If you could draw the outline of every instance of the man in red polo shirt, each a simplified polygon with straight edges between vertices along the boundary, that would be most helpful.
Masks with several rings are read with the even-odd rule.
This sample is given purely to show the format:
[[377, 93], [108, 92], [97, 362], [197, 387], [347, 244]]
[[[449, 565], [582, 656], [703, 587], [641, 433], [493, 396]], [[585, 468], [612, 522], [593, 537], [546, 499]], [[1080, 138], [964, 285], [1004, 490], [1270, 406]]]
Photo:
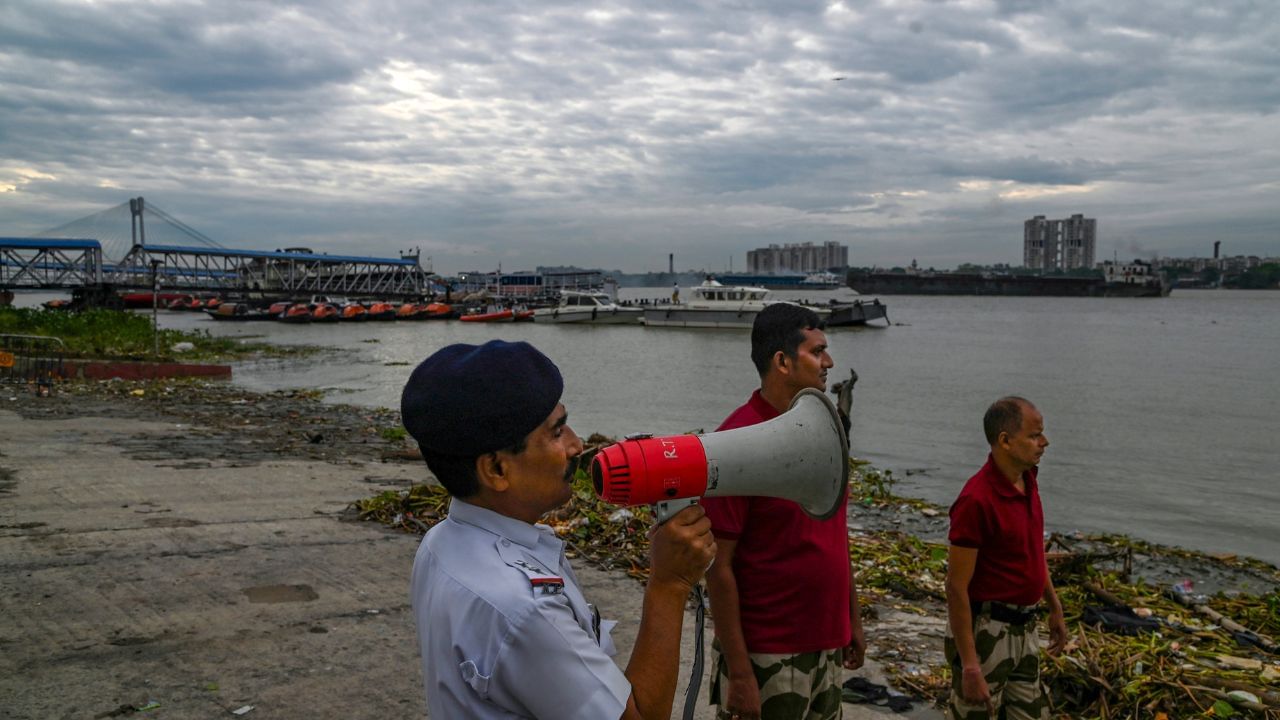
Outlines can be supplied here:
[[1040, 682], [1036, 606], [1043, 598], [1049, 610], [1050, 654], [1057, 654], [1065, 644], [1067, 633], [1062, 609], [1048, 572], [1043, 545], [1044, 518], [1037, 485], [1038, 464], [1048, 444], [1042, 415], [1028, 400], [1010, 395], [991, 404], [983, 418], [984, 431], [991, 448], [987, 463], [968, 481], [950, 510], [949, 561], [946, 584], [949, 621], [945, 650], [952, 669], [951, 717], [957, 720], [988, 720], [1001, 716], [1010, 720], [1049, 719], [1049, 706]]
[[[711, 688], [711, 700], [725, 720], [803, 720], [839, 718], [841, 710], [840, 669], [861, 667], [865, 648], [849, 557], [846, 503], [827, 521], [812, 520], [794, 501], [761, 497], [720, 497], [701, 500], [717, 540], [717, 559], [706, 575], [714, 621], [717, 674]], [[825, 391], [828, 368], [833, 366], [819, 318], [812, 310], [788, 303], [776, 303], [761, 312], [753, 324], [751, 356], [761, 377], [761, 387], [723, 422], [718, 431], [739, 428], [770, 420], [788, 409], [795, 395], [805, 387]]]

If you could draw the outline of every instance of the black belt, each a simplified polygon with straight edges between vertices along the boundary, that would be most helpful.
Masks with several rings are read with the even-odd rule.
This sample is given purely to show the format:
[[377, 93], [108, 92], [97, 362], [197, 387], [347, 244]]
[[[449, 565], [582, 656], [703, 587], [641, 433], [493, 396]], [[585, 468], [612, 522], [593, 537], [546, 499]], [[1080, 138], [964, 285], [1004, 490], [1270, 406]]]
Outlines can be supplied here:
[[988, 615], [992, 620], [1017, 625], [1023, 625], [1034, 622], [1040, 613], [1036, 606], [1026, 607], [991, 601], [975, 601], [970, 603], [972, 613], [975, 618], [980, 615]]

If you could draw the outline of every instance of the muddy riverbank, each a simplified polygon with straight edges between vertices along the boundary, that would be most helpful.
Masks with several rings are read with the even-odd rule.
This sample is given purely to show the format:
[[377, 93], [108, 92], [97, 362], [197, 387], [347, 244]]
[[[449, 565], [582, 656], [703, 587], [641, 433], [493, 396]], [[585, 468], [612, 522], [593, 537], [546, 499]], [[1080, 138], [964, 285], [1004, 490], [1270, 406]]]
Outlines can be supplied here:
[[[406, 578], [419, 537], [352, 519], [351, 502], [380, 492], [407, 488], [427, 475], [420, 461], [408, 460], [396, 412], [321, 403], [316, 392], [250, 393], [227, 384], [196, 381], [107, 382], [61, 384], [50, 398], [4, 387], [0, 396], [0, 610], [7, 621], [0, 627], [0, 718], [156, 717], [205, 718], [253, 706], [245, 716], [290, 718], [421, 717], [424, 713]], [[938, 659], [942, 630], [940, 606], [928, 601], [905, 605], [871, 592], [876, 611], [868, 626], [873, 660], [861, 674], [884, 682], [887, 667], [921, 672]], [[629, 654], [642, 592], [634, 579], [581, 560], [575, 563], [588, 595], [620, 623], [615, 633], [623, 662]], [[847, 705], [846, 718], [878, 717], [883, 710]], [[685, 669], [692, 656], [692, 613], [685, 626]], [[909, 717], [939, 717], [928, 705], [918, 702]]]

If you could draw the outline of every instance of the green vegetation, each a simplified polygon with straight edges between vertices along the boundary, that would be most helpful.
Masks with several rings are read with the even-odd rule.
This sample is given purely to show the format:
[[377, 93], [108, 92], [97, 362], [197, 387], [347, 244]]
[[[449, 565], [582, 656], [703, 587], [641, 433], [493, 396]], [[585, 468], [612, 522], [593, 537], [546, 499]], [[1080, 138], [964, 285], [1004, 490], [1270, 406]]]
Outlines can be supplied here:
[[378, 429], [378, 433], [381, 438], [389, 442], [404, 441], [408, 436], [408, 432], [403, 426], [392, 426]]
[[[145, 315], [113, 310], [94, 309], [77, 312], [29, 308], [0, 308], [0, 334], [36, 335], [57, 337], [64, 343], [68, 357], [153, 360], [168, 360], [179, 359], [195, 361], [228, 360], [254, 355], [295, 355], [316, 351], [310, 348], [274, 346], [263, 342], [248, 343], [238, 339], [213, 337], [206, 332], [190, 332], [162, 329], [158, 333], [159, 356], [154, 355], [156, 338], [152, 331], [151, 318]], [[174, 352], [173, 347], [179, 343], [191, 343], [192, 349], [185, 352]]]
[[1241, 274], [1224, 279], [1224, 284], [1229, 287], [1240, 289], [1275, 289], [1280, 287], [1280, 264], [1274, 263], [1269, 263], [1247, 270]]
[[850, 474], [850, 500], [868, 506], [887, 502], [903, 500], [893, 494], [892, 489], [897, 481], [893, 476], [892, 470], [880, 470], [870, 466], [867, 461], [856, 459], [851, 459], [852, 472]]

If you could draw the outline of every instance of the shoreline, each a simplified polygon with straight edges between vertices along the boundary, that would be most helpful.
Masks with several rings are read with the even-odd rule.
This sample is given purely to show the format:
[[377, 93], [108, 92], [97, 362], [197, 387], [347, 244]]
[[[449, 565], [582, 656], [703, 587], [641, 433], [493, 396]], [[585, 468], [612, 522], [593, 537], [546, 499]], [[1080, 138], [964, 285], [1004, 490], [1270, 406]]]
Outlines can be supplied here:
[[[186, 420], [190, 426], [228, 431], [250, 424], [257, 426], [253, 437], [236, 445], [235, 452], [248, 452], [251, 459], [259, 460], [282, 455], [322, 460], [353, 455], [368, 460], [421, 462], [411, 456], [417, 451], [406, 441], [397, 409], [349, 404], [329, 396], [324, 390], [295, 389], [259, 391], [224, 382], [195, 378], [75, 380], [60, 384], [52, 397], [32, 397], [28, 390], [15, 386], [0, 386], [0, 409], [12, 410], [31, 420], [93, 414], [117, 418]], [[923, 499], [895, 495], [893, 474], [853, 460], [871, 473], [860, 502], [850, 497], [852, 531], [902, 531], [926, 541], [944, 543], [947, 529], [946, 507]], [[1143, 548], [1188, 559], [1201, 557], [1209, 561], [1234, 561], [1274, 569], [1280, 566], [1244, 554], [1211, 552], [1185, 546], [1156, 544], [1123, 533], [1074, 533], [1053, 533], [1085, 542], [1096, 537], [1123, 538]], [[273, 419], [285, 425], [258, 426], [260, 421]], [[192, 452], [180, 443], [173, 453]], [[219, 457], [233, 459], [228, 450], [219, 452]], [[198, 448], [205, 444], [194, 438], [188, 441]]]
[[[180, 381], [106, 381], [60, 384], [52, 397], [36, 397], [15, 389], [0, 394], [0, 421], [12, 416], [27, 433], [37, 432], [45, 420], [53, 427], [95, 418], [111, 438], [97, 442], [135, 464], [170, 474], [202, 476], [211, 472], [227, 476], [252, 475], [273, 464], [305, 464], [309, 478], [341, 477], [344, 496], [330, 497], [324, 520], [351, 515], [350, 504], [384, 491], [398, 494], [428, 477], [420, 461], [409, 459], [396, 411], [322, 402], [321, 391], [252, 392], [229, 384], [184, 379]], [[937, 600], [942, 580], [936, 550], [945, 539], [946, 512], [928, 502], [892, 497], [892, 482], [868, 469], [854, 487], [849, 522], [861, 555], [860, 591], [871, 608], [867, 621], [873, 677], [894, 679], [899, 690], [926, 694], [937, 689], [946, 606]], [[1229, 590], [1277, 584], [1280, 571], [1260, 561], [1235, 572], [1223, 572], [1221, 559], [1188, 551], [1154, 547], [1133, 541], [1135, 568], [1153, 567], [1152, 583], [1195, 578], [1198, 591], [1207, 577]], [[585, 558], [574, 566], [592, 577], [590, 593], [603, 593], [602, 603], [625, 620], [638, 594], [636, 582], [618, 569], [600, 570]], [[410, 702], [420, 702], [411, 631], [412, 618], [404, 612], [404, 577], [382, 577], [377, 592], [389, 598], [402, 637], [408, 623], [408, 666], [399, 647], [396, 672], [411, 679], [405, 691]], [[372, 523], [341, 523], [342, 531], [404, 550], [416, 546], [419, 535], [391, 532]], [[152, 531], [181, 535], [204, 523], [198, 504], [186, 518], [142, 513]], [[32, 542], [49, 531], [38, 526], [24, 528], [24, 517], [4, 521], [6, 542]], [[26, 471], [0, 455], [1, 481], [23, 483]], [[899, 561], [909, 564], [908, 571], [880, 581], [873, 572]], [[282, 500], [264, 485], [264, 511]], [[919, 717], [936, 717], [936, 711], [917, 703]], [[275, 668], [291, 661], [269, 657], [260, 661]], [[846, 717], [862, 717], [853, 712], [874, 712], [846, 704]], [[15, 642], [12, 632], [2, 634], [0, 647]], [[408, 572], [403, 557], [390, 574]], [[1087, 540], [1067, 537], [1064, 541], [1087, 546]], [[891, 581], [902, 576], [912, 580], [895, 587]], [[65, 661], [77, 655], [74, 646], [62, 656]], [[253, 482], [274, 482], [270, 472]], [[305, 482], [294, 489], [301, 494], [308, 492]], [[7, 443], [0, 445], [6, 455], [14, 454]]]

